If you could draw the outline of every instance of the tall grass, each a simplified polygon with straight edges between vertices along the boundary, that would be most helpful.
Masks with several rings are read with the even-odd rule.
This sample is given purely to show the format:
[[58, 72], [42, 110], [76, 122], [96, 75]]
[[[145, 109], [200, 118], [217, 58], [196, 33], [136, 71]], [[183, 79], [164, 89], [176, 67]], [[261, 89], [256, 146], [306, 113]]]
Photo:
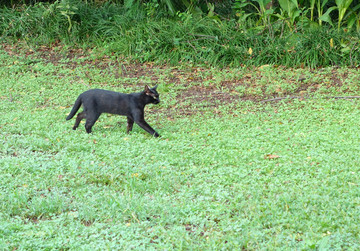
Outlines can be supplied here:
[[139, 22], [128, 29], [125, 36], [113, 37], [105, 41], [105, 48], [110, 52], [128, 56], [139, 61], [161, 61], [175, 64], [180, 61], [197, 64], [216, 65], [221, 67], [234, 66], [274, 64], [292, 67], [306, 66], [311, 68], [332, 65], [352, 66], [359, 65], [360, 59], [359, 51], [360, 47], [359, 41], [360, 37], [358, 33], [343, 33], [333, 29], [323, 28], [302, 30], [297, 32], [287, 32], [280, 36], [273, 37], [266, 33], [259, 33], [255, 31], [245, 31], [239, 30], [235, 22], [217, 23], [213, 19], [204, 18], [199, 20], [195, 19], [185, 22], [175, 21], [167, 19], [156, 21]]
[[91, 5], [79, 1], [67, 6], [61, 2], [50, 4], [39, 3], [32, 6], [21, 6], [14, 9], [3, 7], [0, 11], [0, 32], [2, 40], [15, 41], [22, 40], [33, 46], [60, 42], [71, 46], [96, 47], [105, 48], [105, 53], [110, 53], [140, 61], [154, 61], [175, 64], [182, 62], [197, 64], [213, 65], [223, 67], [232, 66], [275, 64], [296, 67], [302, 66], [317, 67], [333, 65], [349, 66], [358, 66], [360, 62], [360, 35], [356, 33], [339, 31], [325, 26], [315, 29], [301, 27], [295, 30], [285, 29], [280, 25], [273, 25], [272, 30], [243, 29], [236, 20], [222, 20], [210, 17], [201, 17], [188, 13], [182, 13], [173, 19], [150, 17], [144, 8], [126, 9], [119, 5], [113, 4]]

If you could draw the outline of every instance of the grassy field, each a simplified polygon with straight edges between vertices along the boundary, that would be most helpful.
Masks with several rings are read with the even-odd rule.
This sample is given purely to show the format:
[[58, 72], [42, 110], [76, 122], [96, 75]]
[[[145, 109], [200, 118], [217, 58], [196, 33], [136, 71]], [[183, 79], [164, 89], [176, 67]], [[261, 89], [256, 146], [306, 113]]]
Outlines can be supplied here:
[[[79, 52], [73, 56], [59, 52], [20, 52], [2, 45], [0, 52], [0, 178], [0, 250], [130, 249], [143, 250], [159, 249], [200, 250], [230, 249], [257, 250], [261, 249], [294, 250], [354, 250], [360, 248], [360, 162], [360, 102], [356, 99], [332, 99], [327, 97], [356, 95], [360, 87], [360, 75], [357, 69], [329, 68], [316, 70], [300, 69], [283, 69], [272, 66], [232, 69], [209, 69], [128, 64], [112, 58], [98, 58]], [[64, 121], [77, 96], [89, 88], [101, 88], [125, 92], [140, 92], [145, 84], [157, 84], [162, 102], [146, 108], [147, 121], [163, 136], [155, 139], [136, 125], [132, 134], [126, 135], [126, 117], [102, 115], [89, 136], [82, 124], [77, 131], [71, 130], [74, 120]], [[305, 98], [282, 100], [278, 102], [259, 102], [266, 99], [287, 95]]]

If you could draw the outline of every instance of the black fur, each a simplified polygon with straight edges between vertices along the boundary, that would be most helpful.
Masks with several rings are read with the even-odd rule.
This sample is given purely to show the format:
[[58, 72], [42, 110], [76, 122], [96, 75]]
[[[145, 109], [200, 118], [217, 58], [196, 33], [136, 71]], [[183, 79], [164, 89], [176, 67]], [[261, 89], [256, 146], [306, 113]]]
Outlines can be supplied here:
[[70, 113], [65, 120], [70, 120], [76, 113], [82, 104], [83, 106], [83, 111], [78, 114], [73, 129], [76, 130], [81, 120], [86, 118], [85, 128], [87, 133], [91, 133], [92, 127], [102, 113], [109, 113], [127, 116], [127, 134], [132, 130], [134, 122], [136, 123], [146, 131], [157, 138], [159, 135], [144, 119], [144, 106], [150, 103], [158, 104], [160, 102], [159, 95], [156, 90], [157, 86], [150, 88], [146, 85], [144, 91], [137, 93], [125, 94], [106, 90], [96, 89], [86, 91], [79, 95]]

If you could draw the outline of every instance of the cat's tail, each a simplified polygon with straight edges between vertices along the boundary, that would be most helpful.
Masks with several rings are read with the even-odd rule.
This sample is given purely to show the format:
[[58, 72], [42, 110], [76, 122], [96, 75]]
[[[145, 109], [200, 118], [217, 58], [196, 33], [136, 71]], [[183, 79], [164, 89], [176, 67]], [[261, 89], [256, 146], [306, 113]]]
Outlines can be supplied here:
[[73, 117], [79, 109], [82, 103], [81, 99], [82, 98], [78, 97], [71, 111], [67, 117], [66, 116], [66, 120], [70, 120], [72, 117], [73, 119]]

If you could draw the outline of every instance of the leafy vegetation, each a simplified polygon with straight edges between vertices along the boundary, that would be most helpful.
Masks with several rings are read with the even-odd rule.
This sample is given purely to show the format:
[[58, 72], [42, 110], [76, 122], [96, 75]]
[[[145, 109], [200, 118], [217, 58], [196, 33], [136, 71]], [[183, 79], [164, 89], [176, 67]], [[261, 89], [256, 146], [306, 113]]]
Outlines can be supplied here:
[[[307, 10], [305, 2], [296, 4], [296, 1], [280, 1], [278, 6], [267, 6], [271, 1], [236, 1], [233, 6], [233, 13], [222, 16], [218, 14], [214, 4], [197, 6], [194, 1], [187, 7], [163, 7], [171, 5], [172, 1], [149, 1], [142, 3], [135, 1], [125, 1], [125, 5], [108, 2], [101, 4], [96, 4], [84, 1], [62, 1], [49, 3], [37, 3], [33, 5], [18, 5], [13, 8], [4, 7], [0, 9], [0, 30], [1, 38], [6, 41], [24, 41], [35, 50], [38, 46], [62, 43], [68, 47], [85, 48], [99, 48], [104, 54], [127, 58], [141, 62], [152, 62], [177, 64], [183, 62], [222, 67], [234, 67], [252, 65], [259, 66], [268, 64], [283, 65], [289, 67], [321, 67], [334, 65], [341, 66], [359, 66], [360, 57], [360, 40], [358, 12], [359, 6], [352, 3], [343, 4], [336, 0], [336, 6], [329, 7], [329, 3], [313, 1]], [[334, 24], [338, 19], [338, 29], [327, 26], [321, 23]], [[167, 8], [172, 9], [170, 15], [166, 12]], [[337, 9], [338, 17], [334, 14]]]
[[[239, 17], [239, 21], [243, 21], [254, 16], [258, 17], [258, 23], [262, 22], [266, 26], [273, 26], [273, 24], [279, 21], [292, 29], [296, 28], [295, 25], [306, 26], [322, 26], [324, 21], [334, 27], [334, 23], [337, 19], [337, 25], [338, 31], [343, 26], [349, 29], [355, 28], [358, 32], [360, 29], [360, 4], [352, 0], [338, 0], [334, 1], [322, 0], [307, 0], [303, 1], [299, 0], [281, 0], [277, 1], [265, 0], [255, 0], [251, 1], [243, 0], [237, 0], [234, 5], [234, 7], [237, 11], [237, 16]], [[335, 15], [334, 11], [338, 12]]]
[[[54, 48], [34, 51], [2, 46], [0, 53], [0, 97], [2, 106], [0, 128], [0, 249], [10, 250], [17, 249], [198, 249], [206, 250], [231, 249], [359, 249], [359, 157], [359, 124], [360, 108], [358, 100], [322, 99], [331, 96], [353, 95], [359, 92], [359, 75], [357, 69], [327, 68], [317, 70], [277, 68], [271, 65], [255, 68], [211, 69], [138, 65], [105, 57], [101, 58], [80, 51], [67, 54]], [[72, 121], [64, 121], [77, 95], [84, 90], [97, 87], [125, 92], [140, 91], [146, 83], [152, 85], [159, 82], [162, 104], [147, 108], [147, 119], [163, 136], [159, 139], [152, 138], [137, 126], [130, 135], [126, 134], [126, 118], [117, 116], [102, 115], [90, 136], [83, 130], [72, 131]], [[283, 100], [279, 103], [248, 101], [264, 99], [276, 95], [300, 95], [313, 97], [305, 100]]]

